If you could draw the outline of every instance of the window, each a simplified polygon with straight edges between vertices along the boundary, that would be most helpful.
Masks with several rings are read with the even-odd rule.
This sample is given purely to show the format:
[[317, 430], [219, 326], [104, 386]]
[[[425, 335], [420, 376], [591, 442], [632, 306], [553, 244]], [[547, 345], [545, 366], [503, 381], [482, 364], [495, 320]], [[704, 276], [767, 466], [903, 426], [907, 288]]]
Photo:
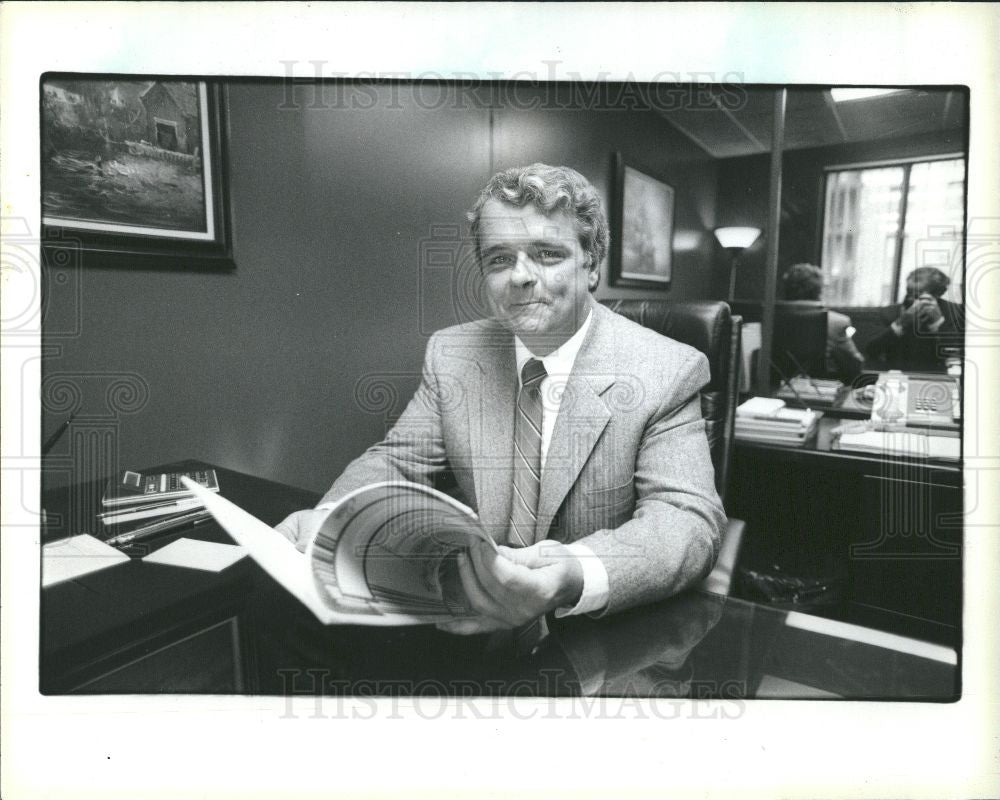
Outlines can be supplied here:
[[962, 301], [961, 270], [955, 268], [955, 256], [961, 243], [964, 223], [964, 158], [951, 158], [931, 161], [831, 170], [826, 175], [822, 262], [827, 278], [824, 294], [825, 303], [835, 306], [885, 306], [897, 301], [905, 294], [905, 276], [919, 266], [937, 266], [953, 279], [945, 298], [954, 302]]

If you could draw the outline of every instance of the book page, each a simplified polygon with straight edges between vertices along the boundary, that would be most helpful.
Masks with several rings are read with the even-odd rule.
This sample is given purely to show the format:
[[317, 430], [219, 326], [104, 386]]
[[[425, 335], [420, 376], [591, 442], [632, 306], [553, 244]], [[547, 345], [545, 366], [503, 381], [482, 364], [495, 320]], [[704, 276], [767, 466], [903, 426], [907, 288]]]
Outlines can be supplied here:
[[42, 572], [43, 576], [42, 583], [43, 587], [80, 577], [130, 560], [129, 556], [88, 534], [82, 534], [46, 544], [43, 549]]
[[431, 621], [471, 614], [459, 585], [453, 557], [478, 542], [495, 549], [496, 545], [481, 527], [473, 511], [447, 496], [423, 486], [399, 481], [369, 485], [343, 498], [318, 531], [308, 550], [319, 591], [338, 607], [362, 614], [402, 614], [416, 621]]

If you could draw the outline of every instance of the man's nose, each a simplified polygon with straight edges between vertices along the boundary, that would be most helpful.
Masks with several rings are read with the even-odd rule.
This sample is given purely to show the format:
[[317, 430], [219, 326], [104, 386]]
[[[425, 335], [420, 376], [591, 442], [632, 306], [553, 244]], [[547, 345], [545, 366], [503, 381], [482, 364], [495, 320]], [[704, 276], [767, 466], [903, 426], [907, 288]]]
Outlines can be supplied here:
[[537, 281], [537, 275], [535, 269], [535, 265], [526, 252], [522, 250], [518, 252], [515, 264], [510, 277], [511, 282], [519, 286], [531, 285]]

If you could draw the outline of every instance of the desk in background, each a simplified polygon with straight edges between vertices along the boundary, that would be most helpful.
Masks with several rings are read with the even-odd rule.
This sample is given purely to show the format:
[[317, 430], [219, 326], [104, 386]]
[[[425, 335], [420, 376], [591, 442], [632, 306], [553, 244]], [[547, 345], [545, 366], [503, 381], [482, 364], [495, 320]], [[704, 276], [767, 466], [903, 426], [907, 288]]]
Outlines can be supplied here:
[[[134, 561], [41, 590], [41, 690], [47, 694], [76, 693], [419, 694], [503, 695], [508, 694], [703, 697], [866, 698], [946, 701], [959, 696], [955, 649], [889, 636], [867, 629], [697, 591], [600, 620], [573, 618], [553, 621], [551, 635], [534, 655], [522, 659], [491, 648], [489, 636], [454, 637], [427, 626], [388, 629], [322, 625], [247, 558], [217, 574]], [[273, 525], [291, 511], [314, 504], [318, 495], [217, 467], [222, 494]], [[43, 496], [56, 521], [50, 537], [80, 532], [58, 529], [70, 503], [99, 499], [103, 480]], [[149, 545], [156, 549], [181, 536], [226, 542], [229, 538], [213, 524], [169, 535]], [[187, 462], [163, 468], [193, 468], [202, 464]]]
[[961, 639], [962, 580], [962, 471], [959, 463], [909, 457], [889, 457], [833, 449], [833, 430], [844, 421], [827, 417], [820, 419], [815, 438], [800, 449], [737, 440], [727, 512], [747, 522], [747, 534], [741, 556], [741, 566], [767, 572], [776, 564], [789, 574], [830, 580], [843, 588], [839, 602], [814, 612], [904, 635], [957, 646]]

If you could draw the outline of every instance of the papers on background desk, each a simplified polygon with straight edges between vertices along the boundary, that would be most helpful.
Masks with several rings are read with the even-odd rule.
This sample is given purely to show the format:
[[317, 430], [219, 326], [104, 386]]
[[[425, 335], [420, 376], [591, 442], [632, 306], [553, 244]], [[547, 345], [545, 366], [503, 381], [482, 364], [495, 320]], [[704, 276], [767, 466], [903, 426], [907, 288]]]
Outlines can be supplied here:
[[197, 569], [214, 572], [219, 572], [246, 556], [246, 550], [241, 546], [196, 540], [185, 538], [181, 538], [143, 558], [145, 562]]
[[933, 435], [907, 431], [866, 431], [854, 433], [844, 432], [836, 442], [836, 449], [862, 452], [880, 455], [897, 455], [957, 461], [960, 459], [960, 439], [956, 437]]
[[130, 560], [129, 556], [88, 534], [83, 534], [43, 545], [42, 562], [42, 586], [46, 587], [92, 573]]
[[735, 435], [739, 440], [789, 446], [802, 446], [814, 431], [821, 413], [805, 409], [787, 409], [783, 400], [776, 398], [754, 397], [741, 404], [736, 410]]

